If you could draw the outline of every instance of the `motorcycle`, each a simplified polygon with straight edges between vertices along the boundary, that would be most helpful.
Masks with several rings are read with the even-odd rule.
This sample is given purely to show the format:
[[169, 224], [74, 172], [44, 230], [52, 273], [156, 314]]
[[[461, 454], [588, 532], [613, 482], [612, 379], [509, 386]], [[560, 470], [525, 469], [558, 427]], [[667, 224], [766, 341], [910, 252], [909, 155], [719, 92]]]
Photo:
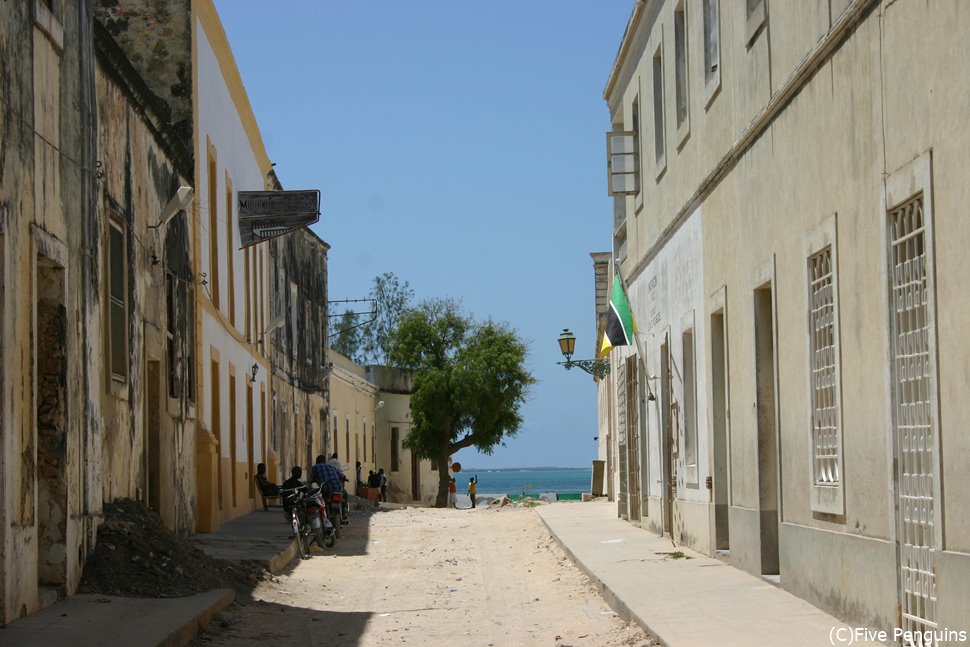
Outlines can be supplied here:
[[311, 482], [307, 487], [307, 492], [303, 500], [306, 516], [309, 521], [314, 540], [321, 548], [334, 546], [336, 539], [336, 527], [329, 519], [323, 499], [323, 494], [318, 485]]

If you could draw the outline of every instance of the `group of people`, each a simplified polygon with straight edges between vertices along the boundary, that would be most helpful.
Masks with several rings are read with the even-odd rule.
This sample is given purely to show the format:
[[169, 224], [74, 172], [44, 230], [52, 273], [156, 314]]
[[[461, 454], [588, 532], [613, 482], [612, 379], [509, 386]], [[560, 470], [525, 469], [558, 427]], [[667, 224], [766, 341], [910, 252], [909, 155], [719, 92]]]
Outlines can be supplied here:
[[[478, 481], [477, 476], [470, 478], [467, 490], [467, 495], [469, 496], [471, 503], [471, 508], [476, 508], [477, 485]], [[456, 479], [452, 476], [449, 481], [449, 507], [457, 508], [457, 488]]]
[[388, 478], [383, 468], [381, 468], [376, 472], [369, 470], [369, 474], [366, 481], [361, 479], [361, 466], [359, 461], [357, 464], [357, 489], [368, 488], [380, 489], [380, 502], [387, 502]]
[[[319, 455], [311, 470], [311, 482], [317, 483], [323, 489], [325, 494], [342, 491], [346, 500], [344, 485], [348, 480], [344, 475], [335, 452], [329, 460], [323, 455]], [[267, 479], [265, 464], [261, 463], [257, 466], [256, 482], [264, 496], [280, 496], [281, 490], [286, 491], [305, 486], [302, 480], [303, 472], [301, 466], [294, 466], [291, 471], [291, 477], [278, 486]], [[361, 461], [356, 461], [356, 483], [358, 490], [365, 487], [380, 489], [380, 501], [387, 502], [388, 478], [382, 467], [376, 472], [370, 470], [366, 481], [362, 480], [362, 470]], [[476, 507], [477, 486], [478, 480], [477, 475], [469, 478], [467, 490], [472, 509]], [[457, 508], [457, 487], [456, 480], [452, 475], [449, 482], [449, 507]], [[292, 495], [283, 494], [284, 510], [289, 511]]]
[[[311, 469], [310, 481], [321, 486], [325, 493], [344, 491], [344, 483], [348, 481], [344, 474], [336, 452], [328, 460], [325, 455], [319, 455]], [[260, 463], [257, 467], [256, 481], [259, 488], [265, 496], [280, 496], [281, 490], [289, 490], [303, 486], [303, 471], [301, 466], [294, 466], [291, 470], [291, 477], [279, 485], [268, 480], [265, 463]], [[388, 478], [382, 467], [376, 472], [370, 470], [366, 481], [362, 481], [362, 468], [361, 461], [356, 461], [356, 483], [358, 490], [367, 487], [380, 489], [380, 498], [381, 502], [387, 502]], [[284, 509], [288, 510], [288, 496], [282, 496]]]
[[[279, 496], [282, 500], [284, 511], [288, 513], [292, 507], [296, 497], [294, 490], [304, 487], [303, 476], [303, 470], [301, 466], [292, 467], [290, 477], [279, 485], [268, 480], [265, 463], [259, 463], [257, 467], [256, 481], [257, 485], [264, 496]], [[323, 454], [317, 456], [315, 464], [311, 468], [310, 481], [320, 486], [326, 496], [335, 493], [345, 493], [344, 484], [348, 479], [344, 475], [336, 453], [329, 459]]]

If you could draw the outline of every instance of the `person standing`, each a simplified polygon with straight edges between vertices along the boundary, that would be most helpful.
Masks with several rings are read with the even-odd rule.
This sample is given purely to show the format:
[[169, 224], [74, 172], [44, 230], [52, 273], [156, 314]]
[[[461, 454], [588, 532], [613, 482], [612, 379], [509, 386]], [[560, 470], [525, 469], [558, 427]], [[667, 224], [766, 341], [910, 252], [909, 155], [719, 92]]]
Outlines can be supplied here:
[[477, 481], [478, 481], [477, 476], [470, 478], [468, 488], [468, 495], [471, 501], [471, 509], [476, 507]]
[[386, 474], [381, 467], [378, 472], [379, 480], [380, 494], [380, 498], [381, 502], [387, 502], [388, 479]]
[[355, 491], [359, 496], [361, 488], [365, 487], [365, 486], [361, 479], [362, 473], [362, 466], [360, 461], [356, 461], [355, 487]]
[[456, 481], [454, 477], [450, 477], [449, 484], [449, 507], [457, 508], [457, 490]]

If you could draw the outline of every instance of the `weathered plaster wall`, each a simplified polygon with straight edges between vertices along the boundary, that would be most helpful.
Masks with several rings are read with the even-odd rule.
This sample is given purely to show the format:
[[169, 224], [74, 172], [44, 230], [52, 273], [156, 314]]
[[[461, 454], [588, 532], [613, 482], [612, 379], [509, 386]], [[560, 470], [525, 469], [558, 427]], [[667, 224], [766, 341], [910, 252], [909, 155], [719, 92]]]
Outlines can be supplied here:
[[[106, 240], [110, 219], [123, 221], [127, 234], [128, 324], [129, 352], [126, 383], [111, 379], [105, 384], [102, 407], [105, 423], [103, 454], [105, 498], [136, 497], [155, 507], [171, 529], [185, 534], [193, 527], [194, 452], [186, 449], [194, 438], [193, 391], [187, 377], [192, 367], [190, 348], [193, 326], [192, 309], [194, 294], [187, 223], [188, 215], [182, 212], [160, 228], [161, 210], [181, 185], [191, 184], [179, 167], [182, 157], [173, 153], [160, 133], [167, 127], [151, 106], [139, 102], [145, 93], [139, 77], [105, 29], [95, 28], [99, 43], [99, 68], [97, 78], [98, 116], [98, 145], [100, 165], [98, 215], [102, 240]], [[149, 365], [157, 366], [156, 373], [149, 382]], [[157, 472], [149, 478], [149, 465], [155, 465]], [[169, 353], [169, 333], [174, 352]], [[93, 345], [103, 353], [104, 345]]]
[[124, 51], [134, 68], [150, 90], [150, 97], [146, 99], [170, 127], [173, 140], [191, 144], [193, 137], [192, 77], [190, 0], [94, 0], [95, 17]]
[[90, 33], [83, 2], [58, 8], [54, 15], [42, 3], [24, 2], [0, 5], [0, 234], [3, 283], [2, 302], [2, 397], [0, 401], [0, 437], [2, 441], [0, 517], [0, 624], [36, 610], [40, 604], [39, 587], [47, 587], [53, 595], [73, 592], [79, 577], [87, 543], [93, 540], [94, 524], [87, 485], [98, 466], [82, 471], [82, 447], [95, 428], [85, 425], [86, 389], [78, 357], [87, 333], [80, 315], [91, 292], [82, 280], [81, 255], [67, 253], [82, 248], [86, 213], [85, 169], [94, 167], [86, 124], [90, 73]]

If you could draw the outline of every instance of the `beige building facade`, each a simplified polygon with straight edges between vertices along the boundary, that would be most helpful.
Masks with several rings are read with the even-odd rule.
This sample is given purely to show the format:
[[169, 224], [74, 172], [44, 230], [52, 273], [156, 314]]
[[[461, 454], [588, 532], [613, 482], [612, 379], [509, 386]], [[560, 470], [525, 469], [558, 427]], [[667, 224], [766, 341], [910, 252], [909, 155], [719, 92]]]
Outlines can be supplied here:
[[[961, 246], [970, 232], [961, 216], [970, 185], [958, 178], [970, 168], [964, 98], [970, 88], [961, 62], [970, 36], [970, 16], [960, 2], [841, 0], [826, 2], [682, 2], [637, 2], [606, 90], [615, 141], [611, 169], [615, 197], [614, 254], [640, 328], [639, 345], [613, 352], [614, 416], [638, 415], [641, 465], [628, 476], [627, 490], [642, 491], [642, 526], [768, 579], [849, 622], [884, 629], [963, 629], [970, 596], [965, 472], [970, 463], [970, 445], [961, 431], [963, 370], [970, 348], [960, 332], [970, 306], [959, 280], [967, 272]], [[619, 396], [632, 375], [639, 385], [635, 407]]]
[[330, 349], [333, 370], [330, 376], [331, 415], [332, 421], [326, 447], [328, 454], [336, 452], [349, 480], [348, 491], [354, 494], [355, 466], [357, 461], [361, 461], [361, 479], [366, 483], [369, 472], [383, 469], [388, 479], [388, 501], [398, 503], [417, 503], [432, 505], [437, 493], [438, 475], [430, 460], [417, 459], [402, 444], [411, 428], [410, 397], [412, 386], [410, 377], [401, 370], [383, 366], [361, 366]]
[[[0, 5], [0, 196], [0, 586], [0, 624], [8, 623], [76, 590], [108, 502], [132, 498], [157, 511], [167, 527], [180, 534], [212, 529], [255, 508], [254, 465], [296, 460], [322, 445], [328, 418], [326, 340], [326, 244], [308, 231], [296, 232], [277, 241], [271, 267], [269, 244], [240, 250], [237, 201], [239, 190], [281, 190], [265, 151], [225, 35], [211, 0], [31, 0]], [[272, 406], [286, 399], [291, 411], [276, 440], [270, 434]]]
[[0, 38], [3, 50], [0, 125], [0, 178], [0, 320], [2, 324], [0, 427], [0, 624], [12, 621], [76, 590], [87, 555], [93, 548], [105, 501], [134, 498], [157, 510], [169, 529], [186, 534], [193, 525], [191, 459], [194, 428], [191, 379], [192, 303], [191, 245], [182, 204], [170, 202], [182, 186], [191, 186], [190, 155], [156, 104], [146, 100], [146, 83], [88, 3], [32, 2], [6, 3], [0, 8]]

